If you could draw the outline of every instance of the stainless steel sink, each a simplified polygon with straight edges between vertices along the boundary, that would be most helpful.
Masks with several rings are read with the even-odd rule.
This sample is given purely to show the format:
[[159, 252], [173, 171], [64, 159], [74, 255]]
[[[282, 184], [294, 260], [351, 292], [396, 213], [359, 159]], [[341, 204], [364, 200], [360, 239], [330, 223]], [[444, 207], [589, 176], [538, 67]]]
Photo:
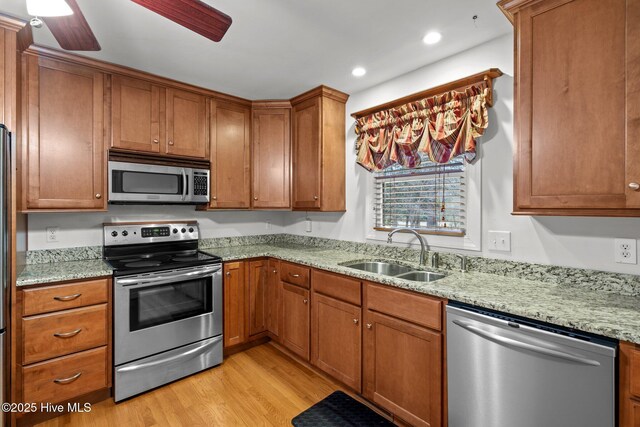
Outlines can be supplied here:
[[445, 276], [444, 274], [425, 271], [410, 271], [410, 272], [394, 276], [403, 279], [412, 281], [427, 282], [432, 282], [444, 278]]
[[344, 264], [344, 266], [358, 270], [380, 274], [390, 276], [394, 276], [412, 271], [412, 268], [405, 266], [397, 264], [384, 262], [355, 262], [357, 263]]
[[414, 270], [413, 268], [398, 264], [386, 262], [376, 262], [372, 261], [364, 262], [358, 262], [343, 264], [346, 267], [368, 272], [395, 277], [411, 281], [424, 282], [432, 282], [436, 280], [444, 278], [444, 274], [426, 271]]

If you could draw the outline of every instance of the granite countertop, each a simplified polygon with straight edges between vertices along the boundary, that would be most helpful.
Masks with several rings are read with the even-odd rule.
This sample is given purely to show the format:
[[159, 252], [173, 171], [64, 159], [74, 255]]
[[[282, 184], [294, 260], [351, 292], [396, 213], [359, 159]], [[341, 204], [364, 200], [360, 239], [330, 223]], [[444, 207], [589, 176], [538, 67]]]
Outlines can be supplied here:
[[[415, 282], [344, 267], [345, 263], [362, 260], [394, 260], [390, 257], [370, 256], [337, 248], [319, 247], [289, 243], [285, 244], [270, 243], [249, 245], [200, 248], [205, 252], [222, 257], [223, 261], [229, 261], [263, 257], [272, 257], [383, 284], [483, 307], [622, 340], [640, 344], [640, 297], [622, 295], [614, 292], [590, 289], [580, 286], [545, 282], [477, 272], [463, 273], [444, 269], [445, 278], [429, 283]], [[111, 275], [112, 269], [102, 260], [92, 259], [88, 260], [35, 264], [28, 264], [18, 277], [17, 285], [21, 286]], [[396, 259], [395, 261], [420, 269], [417, 264]]]
[[17, 280], [17, 286], [25, 286], [88, 278], [92, 278], [112, 275], [112, 270], [110, 266], [101, 259], [94, 259], [90, 260], [57, 262], [52, 263], [30, 264], [26, 265], [23, 270], [19, 273]]
[[[445, 271], [446, 277], [430, 283], [420, 283], [361, 271], [342, 266], [341, 264], [361, 260], [379, 260], [383, 258], [332, 249], [292, 245], [249, 245], [232, 247], [200, 248], [205, 252], [220, 256], [225, 261], [229, 261], [260, 257], [272, 257], [371, 281], [487, 308], [626, 341], [640, 344], [640, 297], [622, 295], [611, 292], [590, 290], [577, 286], [562, 285], [514, 278], [485, 273]], [[418, 268], [416, 264], [400, 262]]]

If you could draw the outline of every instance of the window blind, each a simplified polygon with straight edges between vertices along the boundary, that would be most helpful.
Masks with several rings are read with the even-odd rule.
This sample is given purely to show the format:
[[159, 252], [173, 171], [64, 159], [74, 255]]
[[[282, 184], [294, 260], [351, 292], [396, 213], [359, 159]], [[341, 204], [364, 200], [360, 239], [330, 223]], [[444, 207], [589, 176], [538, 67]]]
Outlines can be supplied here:
[[455, 159], [445, 165], [431, 162], [425, 157], [418, 168], [409, 169], [396, 165], [375, 174], [375, 194], [374, 198], [375, 226], [377, 230], [390, 230], [396, 228], [413, 228], [428, 234], [439, 234], [461, 236], [465, 234], [466, 217], [465, 192], [465, 166], [462, 158]]

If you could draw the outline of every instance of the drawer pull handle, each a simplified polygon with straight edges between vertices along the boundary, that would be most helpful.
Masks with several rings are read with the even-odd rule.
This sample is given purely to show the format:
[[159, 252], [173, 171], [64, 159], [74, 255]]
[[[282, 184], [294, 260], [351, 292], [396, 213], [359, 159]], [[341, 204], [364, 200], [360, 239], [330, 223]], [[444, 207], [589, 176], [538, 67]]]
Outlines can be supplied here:
[[372, 324], [371, 323], [367, 323], [366, 327], [369, 329], [372, 329]]
[[629, 185], [628, 185], [631, 190], [636, 191], [640, 190], [640, 185], [639, 183], [631, 182], [633, 183], [629, 183]]
[[70, 332], [64, 333], [54, 333], [53, 335], [58, 338], [70, 338], [75, 336], [81, 332], [82, 331], [82, 327], [78, 329]]
[[303, 303], [306, 304], [308, 303], [308, 300], [307, 299], [303, 299]]
[[58, 301], [70, 301], [74, 300], [78, 298], [82, 295], [81, 293], [77, 293], [77, 294], [65, 296], [55, 296], [54, 299]]
[[54, 379], [53, 382], [57, 384], [68, 384], [75, 381], [76, 380], [82, 375], [82, 371], [70, 377], [66, 378], [58, 379]]
[[356, 326], [359, 322], [359, 319], [355, 318], [354, 317], [353, 322]]
[[290, 276], [295, 278], [299, 278], [300, 276], [300, 274], [289, 273]]

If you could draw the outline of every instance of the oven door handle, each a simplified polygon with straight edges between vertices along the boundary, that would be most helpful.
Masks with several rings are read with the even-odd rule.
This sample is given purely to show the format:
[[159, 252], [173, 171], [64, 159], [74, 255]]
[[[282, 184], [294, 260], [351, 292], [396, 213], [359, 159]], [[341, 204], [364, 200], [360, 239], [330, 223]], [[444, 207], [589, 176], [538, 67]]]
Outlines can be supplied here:
[[202, 353], [215, 343], [219, 342], [223, 339], [222, 335], [214, 338], [210, 341], [208, 341], [197, 347], [176, 355], [161, 359], [150, 362], [132, 365], [115, 369], [119, 372], [128, 372], [152, 367], [183, 359], [190, 359], [196, 357]]
[[195, 279], [209, 276], [221, 270], [221, 266], [217, 266], [213, 267], [210, 267], [184, 273], [165, 275], [158, 275], [150, 277], [144, 277], [116, 279], [116, 284], [124, 286], [145, 285], [150, 285], [174, 282], [184, 279]]
[[187, 183], [187, 175], [185, 169], [186, 168], [181, 168], [181, 171], [183, 180], [182, 197], [182, 201], [184, 201], [186, 197], [187, 193], [188, 184]]

